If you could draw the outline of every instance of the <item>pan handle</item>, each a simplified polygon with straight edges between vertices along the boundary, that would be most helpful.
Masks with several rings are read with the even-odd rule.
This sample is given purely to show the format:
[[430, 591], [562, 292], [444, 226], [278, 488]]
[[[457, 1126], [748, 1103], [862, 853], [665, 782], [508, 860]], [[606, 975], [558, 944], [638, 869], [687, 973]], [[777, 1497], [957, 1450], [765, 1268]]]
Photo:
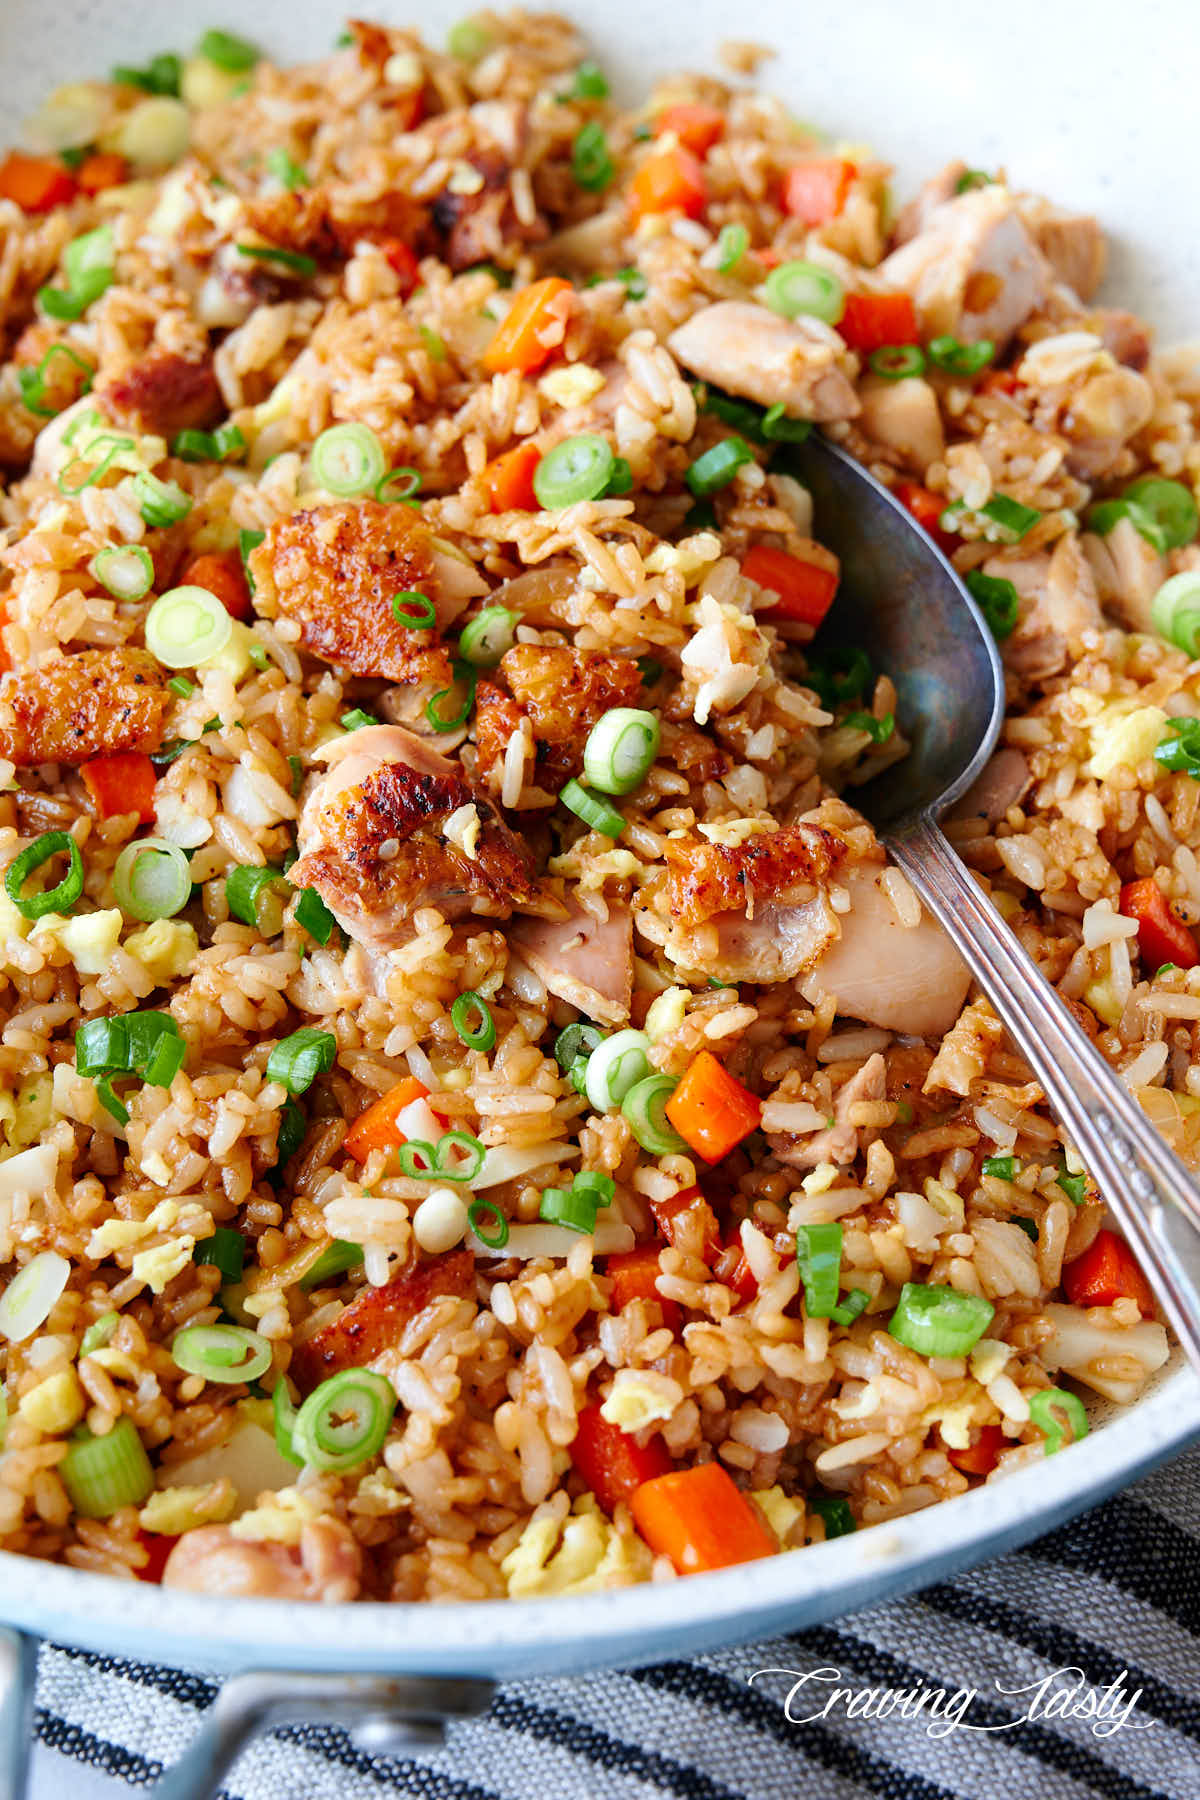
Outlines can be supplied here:
[[182, 1759], [164, 1775], [153, 1792], [153, 1800], [210, 1800], [245, 1747], [258, 1735], [285, 1725], [334, 1724], [346, 1728], [356, 1747], [366, 1755], [398, 1755], [434, 1749], [444, 1741], [446, 1723], [482, 1715], [491, 1703], [495, 1683], [483, 1679], [339, 1674], [322, 1675], [282, 1671], [244, 1671], [226, 1681], [202, 1728]]
[[33, 1738], [34, 1704], [38, 1642], [36, 1638], [9, 1628], [0, 1628], [0, 1793], [14, 1800], [23, 1800], [27, 1787]]

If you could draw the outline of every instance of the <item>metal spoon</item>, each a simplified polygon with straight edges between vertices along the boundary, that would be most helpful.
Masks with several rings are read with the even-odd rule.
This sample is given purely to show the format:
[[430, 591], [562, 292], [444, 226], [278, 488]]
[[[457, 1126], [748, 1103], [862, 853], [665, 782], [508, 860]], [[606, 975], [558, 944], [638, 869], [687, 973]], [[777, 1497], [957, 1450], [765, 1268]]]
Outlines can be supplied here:
[[864, 646], [897, 686], [899, 719], [913, 746], [908, 756], [851, 795], [966, 961], [1027, 1062], [1154, 1283], [1156, 1293], [1192, 1363], [1200, 1370], [1200, 1188], [1078, 1025], [953, 851], [937, 820], [975, 782], [994, 750], [1004, 717], [1004, 679], [993, 636], [953, 569], [889, 492], [851, 458], [815, 433], [794, 451], [796, 472], [813, 495], [817, 537], [836, 552], [843, 566], [839, 601], [821, 641]]

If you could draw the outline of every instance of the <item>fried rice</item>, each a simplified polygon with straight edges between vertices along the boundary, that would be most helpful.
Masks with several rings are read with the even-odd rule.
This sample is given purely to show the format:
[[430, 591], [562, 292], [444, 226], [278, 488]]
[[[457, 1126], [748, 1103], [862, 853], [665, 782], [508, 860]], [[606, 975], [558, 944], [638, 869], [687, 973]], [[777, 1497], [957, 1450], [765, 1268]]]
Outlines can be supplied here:
[[[411, 31], [355, 22], [330, 56], [285, 70], [219, 34], [188, 60], [60, 89], [29, 124], [31, 157], [0, 165], [0, 500], [4, 678], [0, 684], [0, 1248], [6, 1424], [0, 1463], [0, 1546], [76, 1566], [221, 1593], [445, 1600], [589, 1591], [813, 1544], [1000, 1480], [1044, 1456], [1084, 1424], [1060, 1393], [1132, 1403], [1169, 1354], [1168, 1337], [1091, 1181], [967, 972], [853, 807], [854, 787], [905, 755], [892, 685], [868, 661], [812, 647], [837, 581], [787, 449], [811, 420], [895, 490], [974, 582], [1003, 638], [1009, 705], [1002, 750], [949, 827], [978, 882], [1184, 1160], [1200, 1161], [1200, 766], [1186, 729], [1200, 714], [1200, 664], [1155, 633], [1150, 605], [1168, 579], [1200, 569], [1200, 549], [1121, 497], [1139, 477], [1200, 484], [1200, 362], [1094, 298], [1105, 256], [1098, 224], [955, 163], [899, 213], [873, 150], [821, 144], [751, 78], [760, 52], [731, 45], [728, 78], [677, 75], [624, 111], [567, 20], [483, 13], [435, 51]], [[150, 607], [184, 587], [208, 589], [236, 619], [217, 655], [162, 664]], [[968, 1298], [975, 1336], [922, 1341], [896, 1320], [930, 1289]], [[346, 424], [385, 476], [339, 494], [325, 432]], [[149, 835], [184, 883], [168, 906], [121, 853]], [[620, 708], [634, 720], [632, 787], [595, 774]], [[301, 1431], [311, 1395], [366, 1367], [377, 1379]], [[78, 894], [57, 860], [18, 859], [51, 832], [80, 856]], [[125, 1438], [98, 1492], [80, 1468], [116, 1430]], [[640, 1114], [615, 1075], [668, 1076]], [[113, 1019], [159, 1018], [137, 1056]], [[813, 1257], [837, 1244], [833, 1300]]]

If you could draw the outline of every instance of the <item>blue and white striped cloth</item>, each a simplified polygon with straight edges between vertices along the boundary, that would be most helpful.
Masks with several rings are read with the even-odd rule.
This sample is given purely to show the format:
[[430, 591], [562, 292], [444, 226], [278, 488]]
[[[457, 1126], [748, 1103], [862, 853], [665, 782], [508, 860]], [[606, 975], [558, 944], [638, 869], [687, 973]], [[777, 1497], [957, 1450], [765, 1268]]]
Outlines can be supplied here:
[[[1200, 1800], [1200, 1450], [1031, 1547], [903, 1601], [765, 1643], [653, 1667], [570, 1680], [538, 1680], [502, 1689], [485, 1720], [455, 1728], [445, 1749], [422, 1761], [370, 1761], [336, 1729], [288, 1730], [249, 1749], [223, 1791], [237, 1800], [699, 1800], [1096, 1800]], [[206, 1677], [45, 1647], [40, 1667], [33, 1800], [110, 1800], [151, 1783], [186, 1747], [216, 1691]], [[795, 1724], [784, 1715], [787, 1691], [802, 1673], [814, 1678], [792, 1694], [793, 1717], [819, 1713], [832, 1683], [845, 1690], [978, 1690], [964, 1718], [974, 1729], [930, 1732], [928, 1716], [847, 1717], [844, 1699], [822, 1717]], [[1104, 1736], [1085, 1718], [1041, 1717], [996, 1730], [1025, 1714], [1039, 1683], [1063, 1669], [1076, 1669], [1096, 1694], [1118, 1681], [1125, 1697], [1140, 1691], [1124, 1725]], [[1045, 1694], [1079, 1683], [1064, 1675]], [[766, 1668], [795, 1673], [749, 1679]]]

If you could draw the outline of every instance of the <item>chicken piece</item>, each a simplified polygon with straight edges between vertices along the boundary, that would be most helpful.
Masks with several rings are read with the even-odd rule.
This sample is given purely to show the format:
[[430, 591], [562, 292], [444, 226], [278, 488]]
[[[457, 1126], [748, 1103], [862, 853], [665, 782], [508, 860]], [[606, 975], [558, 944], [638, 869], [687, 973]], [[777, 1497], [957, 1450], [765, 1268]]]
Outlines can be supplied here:
[[412, 916], [422, 907], [435, 906], [451, 921], [471, 915], [507, 918], [514, 907], [538, 901], [529, 851], [501, 820], [492, 804], [465, 780], [460, 766], [440, 756], [400, 726], [376, 726], [352, 733], [325, 750], [325, 759], [335, 766], [311, 788], [301, 813], [298, 838], [300, 857], [289, 874], [298, 887], [314, 886], [347, 932], [368, 951], [389, 952], [413, 936]]
[[1149, 423], [1155, 408], [1155, 392], [1149, 380], [1129, 367], [1104, 368], [1091, 375], [1073, 396], [1061, 428], [1071, 441], [1066, 466], [1079, 478], [1092, 483], [1107, 476], [1124, 456], [1127, 443]]
[[767, 1140], [773, 1154], [787, 1166], [799, 1169], [812, 1168], [827, 1162], [843, 1168], [853, 1163], [859, 1151], [859, 1129], [849, 1119], [850, 1112], [859, 1102], [884, 1100], [886, 1091], [886, 1064], [883, 1056], [877, 1052], [869, 1058], [842, 1087], [834, 1098], [834, 1125], [802, 1143], [787, 1134], [770, 1135]]
[[340, 1519], [320, 1516], [303, 1524], [298, 1545], [291, 1547], [278, 1542], [245, 1540], [235, 1537], [229, 1525], [203, 1526], [182, 1535], [168, 1557], [161, 1580], [164, 1587], [222, 1597], [246, 1597], [338, 1603], [357, 1599], [361, 1583], [361, 1550], [351, 1531]]
[[1005, 188], [992, 185], [957, 197], [933, 209], [920, 234], [890, 254], [878, 270], [883, 286], [912, 293], [923, 337], [951, 334], [971, 343], [987, 337], [1001, 347], [1013, 333], [1046, 299], [1049, 289], [1049, 270]]
[[971, 787], [954, 808], [953, 817], [962, 819], [977, 818], [993, 823], [1003, 818], [1011, 807], [1019, 804], [1032, 786], [1033, 778], [1026, 758], [1022, 752], [1010, 746], [1005, 746], [996, 751]]
[[672, 333], [667, 344], [678, 361], [695, 375], [724, 389], [769, 407], [780, 402], [791, 416], [824, 422], [855, 417], [860, 410], [857, 394], [835, 359], [845, 346], [833, 328], [811, 317], [788, 320], [751, 301], [722, 301], [703, 308]]
[[362, 676], [382, 676], [397, 682], [451, 684], [450, 658], [431, 629], [410, 629], [396, 620], [392, 602], [399, 593], [414, 592], [427, 596], [437, 609], [436, 629], [442, 629], [488, 584], [460, 557], [439, 548], [424, 521], [409, 507], [365, 500], [313, 508], [276, 521], [249, 559], [260, 604], [300, 623], [302, 645], [312, 653]]
[[250, 229], [274, 245], [324, 262], [349, 256], [358, 240], [398, 239], [408, 244], [418, 243], [427, 226], [426, 210], [402, 190], [391, 188], [367, 198], [356, 184], [331, 182], [247, 200], [244, 209]]
[[1167, 577], [1167, 566], [1163, 558], [1138, 531], [1130, 519], [1122, 518], [1106, 535], [1084, 533], [1082, 540], [1082, 550], [1093, 579], [1093, 590], [1108, 609], [1113, 612], [1128, 629], [1143, 632], [1152, 631], [1151, 606], [1154, 596]]
[[[473, 193], [457, 192], [447, 185], [435, 198], [432, 208], [432, 223], [441, 240], [441, 257], [456, 273], [484, 261], [511, 265], [519, 247], [545, 239], [549, 228], [539, 212], [526, 222], [514, 208], [511, 184], [512, 164], [498, 149], [484, 148], [471, 152], [465, 160], [481, 176], [481, 184]], [[514, 105], [509, 108], [514, 118], [509, 136], [518, 141], [526, 135], [524, 111]]]
[[862, 408], [858, 426], [868, 437], [901, 460], [904, 465], [922, 475], [931, 463], [943, 458], [945, 445], [937, 394], [929, 383], [917, 376], [901, 380], [869, 379], [858, 388]]
[[566, 920], [522, 919], [509, 928], [506, 939], [545, 984], [547, 989], [591, 1018], [605, 1024], [616, 1025], [628, 1022], [632, 998], [633, 967], [632, 914], [623, 902], [608, 899], [608, 920], [600, 921], [569, 896], [569, 912]]
[[182, 430], [210, 427], [224, 417], [225, 407], [210, 355], [197, 363], [169, 351], [151, 351], [104, 384], [95, 394], [109, 418], [132, 429], [155, 433], [169, 439]]
[[664, 851], [668, 865], [667, 902], [672, 930], [665, 947], [672, 960], [722, 980], [767, 983], [791, 978], [810, 965], [836, 935], [836, 921], [823, 891], [845, 858], [847, 846], [834, 833], [813, 824], [803, 823], [752, 836], [736, 847], [697, 840], [668, 840]]
[[1107, 243], [1102, 229], [1095, 216], [1071, 213], [1039, 198], [1022, 201], [1022, 211], [1036, 244], [1057, 278], [1066, 284], [1081, 301], [1087, 302], [1101, 285], [1107, 266]]
[[414, 1265], [381, 1287], [365, 1287], [335, 1318], [296, 1346], [288, 1372], [306, 1395], [323, 1380], [343, 1369], [368, 1366], [398, 1343], [411, 1321], [444, 1295], [459, 1298], [474, 1294], [475, 1258], [472, 1251], [462, 1248]]
[[922, 1037], [941, 1037], [957, 1019], [971, 981], [970, 972], [940, 925], [926, 914], [915, 928], [902, 925], [880, 881], [885, 869], [879, 866], [854, 869], [845, 880], [851, 895], [851, 911], [839, 916], [840, 935], [798, 982], [804, 998], [813, 1003], [830, 994], [836, 997], [838, 1014], [891, 1030]]
[[918, 236], [925, 229], [931, 214], [940, 206], [956, 196], [959, 182], [968, 174], [967, 165], [960, 159], [955, 159], [926, 181], [915, 196], [898, 213], [892, 235], [892, 247], [896, 248]]
[[662, 760], [693, 782], [715, 782], [730, 769], [732, 758], [703, 731], [687, 721], [675, 722], [664, 718], [660, 753]]
[[133, 647], [85, 651], [50, 662], [35, 670], [7, 674], [0, 683], [0, 755], [23, 767], [55, 762], [78, 765], [97, 755], [122, 751], [151, 751], [159, 748], [171, 698], [163, 669], [148, 652]]
[[1090, 330], [1100, 337], [1104, 345], [1120, 364], [1140, 372], [1145, 370], [1149, 362], [1152, 342], [1150, 332], [1145, 322], [1132, 313], [1118, 309], [1102, 308], [1089, 313], [1083, 323], [1083, 328]]
[[1058, 540], [1052, 553], [1040, 552], [1025, 556], [991, 556], [983, 565], [984, 574], [1010, 580], [1026, 605], [1012, 637], [1004, 645], [1005, 661], [1018, 672], [1031, 679], [1040, 679], [1063, 668], [1078, 647], [1084, 633], [1103, 626], [1094, 578], [1077, 536], [1071, 532]]
[[525, 717], [531, 722], [536, 758], [533, 782], [553, 794], [582, 769], [584, 745], [592, 728], [609, 709], [631, 705], [641, 691], [641, 675], [634, 660], [571, 647], [521, 644], [504, 653], [497, 672], [509, 693], [493, 683], [479, 684], [476, 700], [476, 739], [479, 771], [487, 779], [502, 765], [508, 741]]

